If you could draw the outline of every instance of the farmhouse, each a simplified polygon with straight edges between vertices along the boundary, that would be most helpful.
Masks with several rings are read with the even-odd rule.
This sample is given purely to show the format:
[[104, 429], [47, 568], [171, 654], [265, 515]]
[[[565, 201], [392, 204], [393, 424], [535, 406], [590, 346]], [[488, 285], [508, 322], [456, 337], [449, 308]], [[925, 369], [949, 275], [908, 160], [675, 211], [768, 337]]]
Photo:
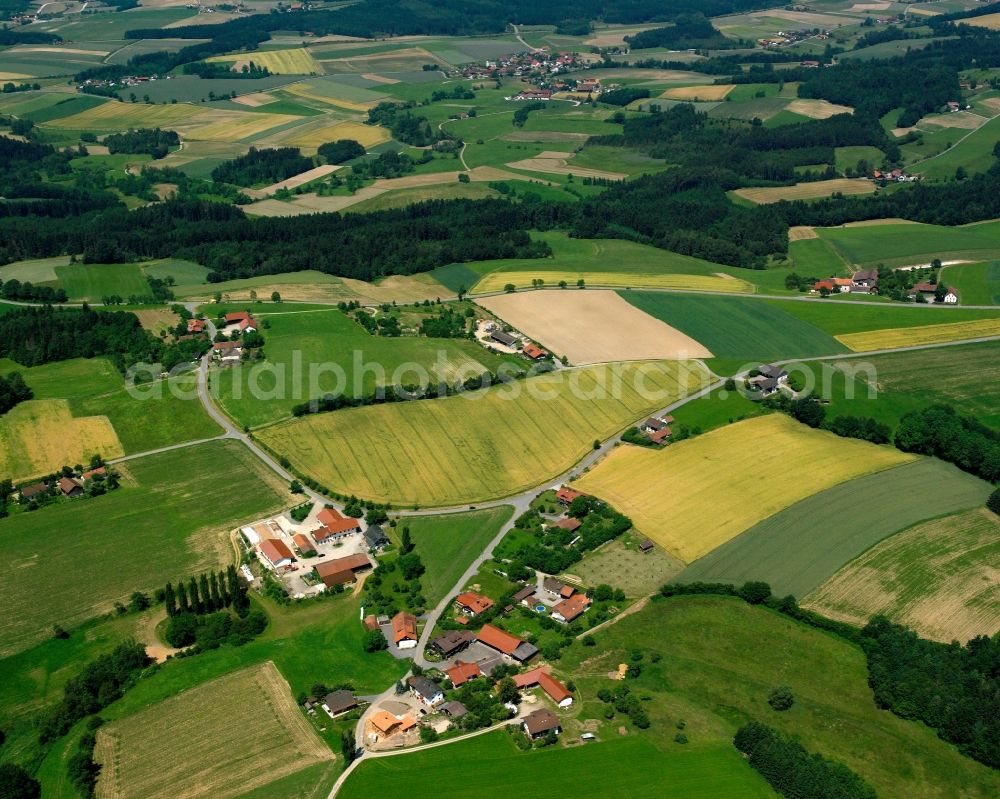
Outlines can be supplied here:
[[417, 619], [413, 614], [401, 611], [392, 617], [391, 623], [393, 639], [392, 643], [399, 649], [408, 649], [416, 647], [418, 642]]
[[192, 334], [200, 334], [204, 332], [206, 328], [206, 321], [199, 319], [189, 319], [187, 323], [187, 333]]
[[471, 663], [460, 661], [456, 661], [454, 665], [445, 672], [453, 687], [457, 688], [465, 683], [482, 675], [480, 668], [476, 663]]
[[529, 607], [534, 604], [534, 587], [528, 586], [517, 592], [512, 598], [513, 604], [520, 604]]
[[315, 552], [315, 546], [310, 538], [306, 534], [300, 533], [293, 534], [292, 540], [299, 553], [303, 555], [308, 552], [313, 553]]
[[490, 338], [506, 347], [514, 347], [518, 341], [517, 337], [498, 328], [495, 328], [490, 331]]
[[327, 587], [353, 584], [356, 580], [358, 575], [371, 569], [372, 563], [366, 554], [362, 553], [352, 555], [323, 562], [316, 565], [314, 570]]
[[557, 501], [564, 505], [570, 505], [574, 499], [585, 495], [580, 492], [565, 486], [563, 486], [557, 491], [556, 496]]
[[407, 683], [414, 696], [427, 706], [432, 708], [441, 703], [444, 699], [444, 695], [438, 685], [428, 678], [423, 676], [413, 676], [408, 679]]
[[106, 468], [102, 466], [94, 469], [83, 472], [80, 479], [85, 486], [94, 479], [98, 477], [102, 478], [106, 476], [107, 472]]
[[813, 287], [813, 291], [818, 292], [825, 290], [829, 293], [840, 293], [849, 292], [854, 284], [852, 279], [835, 277], [832, 277], [827, 279], [816, 281]]
[[759, 366], [757, 370], [760, 375], [775, 380], [780, 383], [785, 383], [788, 379], [788, 374], [785, 370], [773, 365], [767, 364]]
[[370, 717], [369, 722], [373, 731], [379, 736], [386, 738], [400, 731], [401, 720], [384, 710], [379, 710]]
[[19, 491], [20, 498], [29, 500], [37, 496], [45, 493], [49, 487], [45, 482], [39, 482], [21, 488]]
[[572, 695], [566, 687], [549, 673], [547, 666], [540, 666], [526, 672], [514, 675], [512, 679], [519, 690], [529, 689], [538, 686], [561, 708], [569, 707], [573, 701]]
[[470, 617], [474, 617], [493, 607], [494, 603], [490, 598], [470, 591], [457, 595], [454, 603], [457, 610], [466, 616]]
[[517, 100], [550, 100], [552, 96], [552, 91], [548, 89], [534, 89], [530, 90], [523, 90], [514, 98]]
[[544, 358], [548, 355], [547, 351], [530, 342], [523, 346], [522, 353], [528, 358], [532, 360], [539, 360]]
[[349, 690], [339, 690], [327, 694], [322, 703], [322, 707], [327, 714], [332, 718], [356, 708], [359, 704], [356, 698]]
[[277, 570], [291, 565], [293, 558], [292, 552], [284, 542], [278, 539], [272, 539], [268, 538], [261, 541], [259, 545], [258, 550], [265, 564], [271, 568]]
[[455, 701], [451, 701], [444, 704], [440, 707], [440, 711], [449, 717], [453, 720], [459, 719], [467, 715], [468, 711], [466, 707], [461, 702]]
[[60, 491], [65, 497], [73, 498], [81, 496], [84, 492], [83, 488], [80, 482], [74, 478], [68, 477], [62, 477], [57, 484]]
[[244, 332], [257, 330], [257, 324], [249, 312], [236, 312], [227, 314], [224, 316], [224, 330], [228, 332], [237, 331]]
[[474, 637], [472, 631], [448, 631], [430, 641], [429, 646], [431, 649], [439, 653], [445, 658], [449, 658], [468, 647], [471, 643]]
[[749, 379], [747, 382], [751, 389], [755, 390], [765, 397], [775, 393], [779, 390], [779, 385], [776, 379], [759, 375]]
[[866, 269], [855, 272], [852, 276], [852, 291], [874, 293], [877, 287], [878, 281], [878, 271], [875, 269]]
[[239, 341], [222, 341], [213, 344], [213, 355], [219, 359], [221, 363], [231, 364], [239, 361], [242, 355], [242, 343]]
[[642, 427], [643, 431], [647, 433], [656, 433], [668, 427], [674, 420], [673, 416], [659, 417], [650, 416], [644, 421]]
[[369, 551], [375, 552], [379, 552], [385, 549], [390, 544], [390, 540], [383, 530], [380, 525], [371, 525], [365, 530], [364, 539]]
[[571, 597], [575, 592], [574, 588], [552, 577], [546, 577], [543, 581], [542, 586], [546, 593], [551, 596], [565, 599]]
[[538, 653], [538, 649], [529, 643], [488, 623], [477, 633], [476, 640], [488, 647], [497, 651], [508, 658], [521, 663], [527, 662]]
[[563, 623], [569, 623], [580, 617], [586, 610], [590, 603], [590, 599], [585, 594], [577, 594], [560, 602], [554, 606], [551, 616], [553, 620]]
[[[912, 299], [922, 296], [928, 302], [935, 302], [937, 297], [938, 284], [932, 284], [928, 282], [917, 282], [908, 292], [908, 296]], [[942, 302], [949, 304], [954, 304], [958, 302], [958, 295], [954, 288], [949, 287], [945, 287]]]
[[524, 718], [522, 724], [524, 730], [530, 739], [534, 740], [545, 737], [551, 732], [553, 732], [558, 735], [561, 731], [561, 727], [558, 719], [555, 714], [546, 709], [539, 709], [534, 711]]
[[331, 508], [324, 508], [317, 516], [317, 520], [322, 526], [311, 533], [318, 544], [336, 540], [361, 531], [361, 526], [359, 520], [345, 516], [335, 509]]

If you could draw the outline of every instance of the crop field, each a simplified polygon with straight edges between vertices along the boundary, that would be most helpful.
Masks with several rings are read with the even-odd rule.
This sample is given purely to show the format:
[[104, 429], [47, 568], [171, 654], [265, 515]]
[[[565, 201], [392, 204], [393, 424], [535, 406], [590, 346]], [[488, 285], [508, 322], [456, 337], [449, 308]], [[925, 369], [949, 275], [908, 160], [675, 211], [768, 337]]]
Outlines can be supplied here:
[[518, 288], [532, 287], [532, 281], [540, 278], [553, 287], [564, 281], [571, 287], [575, 287], [578, 280], [584, 279], [589, 286], [652, 288], [666, 288], [680, 290], [737, 293], [754, 293], [754, 286], [737, 278], [707, 275], [651, 274], [616, 272], [586, 272], [547, 270], [542, 272], [536, 271], [505, 271], [488, 274], [475, 287], [475, 293], [501, 292], [508, 283]]
[[996, 577], [1000, 570], [1000, 518], [983, 507], [916, 525], [884, 541], [851, 562], [808, 596], [804, 605], [829, 617], [862, 626], [872, 615], [881, 614], [918, 632], [921, 636], [948, 643], [954, 640], [964, 642], [977, 635], [994, 636], [1000, 629], [1000, 590]]
[[666, 405], [701, 385], [705, 373], [690, 364], [650, 363], [583, 368], [542, 375], [462, 396], [423, 401], [379, 405], [315, 415], [269, 427], [258, 434], [258, 440], [289, 458], [295, 467], [337, 491], [404, 505], [438, 506], [511, 495], [565, 470], [590, 450], [593, 440], [607, 437], [650, 411]]
[[176, 126], [183, 137], [195, 140], [207, 140], [223, 142], [234, 142], [250, 140], [259, 135], [295, 122], [301, 118], [293, 115], [273, 113], [262, 113], [231, 111], [213, 111], [202, 119], [192, 120], [184, 127]]
[[[378, 758], [362, 764], [345, 783], [340, 796], [351, 799], [404, 794], [413, 799], [433, 799], [440, 796], [440, 784], [462, 784], [465, 795], [488, 799], [502, 799], [513, 792], [541, 796], [564, 790], [566, 785], [573, 785], [573, 795], [585, 799], [597, 799], [611, 795], [636, 799], [652, 799], [664, 796], [664, 786], [669, 785], [669, 799], [748, 799], [774, 796], [765, 781], [746, 764], [733, 747], [720, 744], [690, 752], [663, 753], [647, 741], [638, 738], [611, 740], [575, 748], [550, 747], [543, 751], [521, 753], [506, 734], [498, 731], [466, 742], [401, 757]], [[413, 773], [434, 774], [435, 780], [413, 780]]]
[[814, 119], [824, 119], [844, 113], [853, 113], [853, 109], [847, 106], [834, 104], [825, 100], [809, 99], [794, 99], [786, 107], [787, 111]]
[[928, 264], [935, 258], [946, 260], [970, 259], [979, 260], [1000, 257], [1000, 226], [992, 222], [974, 225], [951, 227], [913, 223], [847, 226], [834, 228], [816, 228], [817, 234], [828, 241], [849, 263], [867, 266], [883, 263], [889, 266]]
[[[333, 759], [333, 754], [313, 730], [293, 698], [288, 684], [271, 662], [205, 683], [99, 729], [95, 758], [102, 765], [95, 795], [101, 799], [170, 799], [209, 795], [226, 799], [239, 796], [315, 764]], [[219, 710], [225, 708], [225, 723], [220, 724]]]
[[863, 178], [838, 178], [836, 179], [800, 183], [790, 186], [748, 188], [736, 189], [732, 193], [758, 204], [765, 204], [788, 200], [798, 200], [828, 197], [836, 193], [847, 195], [871, 194], [876, 190], [873, 182]]
[[902, 529], [929, 518], [982, 505], [991, 490], [989, 484], [936, 459], [923, 459], [845, 482], [808, 497], [762, 521], [694, 563], [680, 575], [679, 580], [742, 583], [748, 580], [762, 580], [770, 584], [775, 594], [804, 597], [860, 554]]
[[[640, 676], [629, 683], [632, 691], [649, 700], [643, 703], [652, 723], [647, 731], [628, 729], [628, 738], [647, 738], [668, 756], [683, 750], [687, 756], [718, 741], [730, 745], [735, 728], [751, 720], [761, 721], [798, 740], [806, 749], [843, 763], [871, 783], [878, 795], [942, 799], [948, 797], [986, 799], [1000, 792], [1000, 778], [994, 771], [959, 753], [956, 748], [939, 739], [933, 730], [879, 709], [872, 700], [864, 653], [855, 645], [767, 610], [722, 597], [679, 597], [658, 601], [596, 634], [597, 646], [566, 649], [559, 665], [573, 675], [582, 699], [572, 707], [579, 715], [565, 724], [601, 718], [604, 705], [591, 697], [601, 688], [614, 686], [606, 677], [639, 646], [645, 653]], [[796, 699], [790, 712], [776, 713], [765, 702], [769, 691], [777, 685], [789, 685]], [[599, 729], [600, 744], [574, 749], [592, 755], [610, 739], [617, 741], [620, 715]], [[632, 768], [608, 767], [616, 777], [653, 764], [657, 758], [648, 758]], [[581, 768], [573, 780], [585, 784], [604, 773]], [[682, 719], [689, 744], [682, 746], [672, 740]], [[673, 796], [669, 783], [662, 784], [659, 795]], [[659, 662], [653, 662], [650, 652], [660, 654]]]
[[195, 116], [211, 114], [202, 108], [187, 104], [165, 105], [137, 104], [109, 101], [84, 111], [60, 118], [47, 121], [46, 126], [72, 130], [105, 131], [113, 132], [141, 126], [153, 127], [158, 126], [167, 127], [190, 120]]
[[[168, 580], [227, 563], [233, 556], [225, 531], [248, 519], [278, 507], [287, 495], [287, 488], [270, 476], [246, 448], [234, 442], [215, 442], [141, 458], [118, 468], [130, 476], [121, 488], [100, 497], [62, 503], [0, 520], [0, 539], [11, 566], [0, 575], [0, 602], [7, 611], [0, 623], [0, 654], [9, 654], [47, 637], [56, 622], [70, 628], [111, 609], [114, 602], [124, 601], [136, 590], [151, 591]], [[233, 475], [239, 473], [240, 491], [233, 491]], [[46, 602], [37, 602], [38, 595], [45, 595]]]
[[975, 321], [959, 322], [902, 328], [878, 330], [869, 332], [838, 335], [836, 338], [852, 350], [858, 352], [968, 340], [985, 337], [1000, 337], [1000, 318]]
[[385, 91], [379, 90], [376, 83], [374, 89], [353, 85], [345, 80], [328, 77], [299, 82], [286, 86], [284, 90], [293, 95], [317, 101], [323, 104], [341, 105], [348, 108], [360, 107], [366, 108], [387, 97]]
[[[243, 424], [253, 427], [288, 418], [293, 405], [337, 391], [349, 396], [370, 392], [378, 386], [451, 381], [460, 375], [478, 375], [487, 369], [494, 370], [506, 359], [489, 352], [477, 343], [460, 339], [432, 339], [408, 336], [392, 338], [370, 335], [358, 322], [336, 309], [319, 311], [281, 312], [261, 317], [270, 320], [271, 328], [266, 332], [267, 360], [261, 367], [246, 366], [222, 371], [212, 377], [222, 408]], [[517, 363], [525, 367], [523, 359], [518, 358]]]
[[763, 520], [805, 498], [836, 484], [915, 460], [912, 455], [808, 428], [779, 413], [738, 422], [657, 451], [622, 445], [573, 485], [606, 500], [634, 520], [636, 528], [686, 563], [696, 560]]
[[996, 320], [1000, 319], [1000, 312], [988, 309], [967, 309], [944, 306], [939, 304], [857, 303], [815, 301], [809, 302], [767, 299], [764, 303], [775, 307], [834, 336], [883, 330], [891, 328], [905, 328], [935, 326], [946, 321], [958, 323]]
[[679, 87], [669, 88], [660, 94], [660, 98], [686, 101], [721, 101], [736, 87], [731, 84], [712, 84], [708, 85]]
[[369, 148], [390, 140], [391, 134], [382, 126], [368, 125], [351, 121], [338, 121], [325, 126], [315, 127], [310, 126], [309, 130], [297, 131], [283, 142], [289, 145], [303, 147], [317, 147], [325, 143], [342, 139], [352, 139], [359, 142], [362, 146]]
[[480, 299], [479, 304], [560, 357], [565, 356], [574, 364], [654, 359], [682, 359], [711, 357], [711, 352], [695, 340], [624, 301], [619, 295], [611, 291], [553, 290], [506, 294]]
[[68, 401], [51, 399], [25, 401], [0, 417], [0, 474], [18, 480], [43, 475], [65, 464], [86, 463], [94, 453], [111, 459], [124, 454], [121, 444], [107, 416], [73, 417]]
[[790, 240], [789, 247], [789, 256], [796, 268], [802, 270], [811, 275], [842, 276], [848, 271], [848, 265], [826, 240], [817, 238], [803, 238]]
[[329, 59], [320, 59], [329, 73], [349, 72], [366, 73], [387, 73], [411, 71], [420, 71], [425, 63], [436, 63], [447, 69], [448, 63], [422, 47], [411, 47], [386, 52]]
[[282, 50], [261, 50], [233, 55], [226, 55], [209, 57], [206, 61], [223, 63], [234, 62], [238, 65], [251, 61], [259, 67], [267, 68], [272, 74], [323, 74], [323, 67], [316, 61], [308, 50], [304, 48], [295, 48]]
[[403, 525], [410, 528], [412, 539], [428, 571], [421, 577], [422, 592], [426, 598], [428, 606], [434, 606], [455, 584], [457, 580], [510, 518], [513, 510], [509, 505], [496, 508], [435, 516], [416, 516], [403, 520]]
[[995, 13], [970, 18], [963, 23], [978, 27], [982, 27], [992, 30], [1000, 30], [1000, 14]]
[[985, 263], [958, 264], [945, 267], [939, 278], [948, 285], [956, 288], [963, 303], [973, 305], [1000, 305], [1000, 262], [994, 261]]
[[130, 295], [141, 296], [150, 294], [149, 286], [139, 266], [135, 264], [117, 264], [107, 265], [85, 264], [73, 264], [54, 267], [60, 286], [65, 289], [71, 301], [78, 302], [83, 301], [99, 303], [104, 296], [117, 295], [127, 299]]
[[56, 257], [32, 260], [17, 261], [0, 267], [0, 281], [5, 281], [16, 279], [22, 282], [30, 282], [34, 284], [53, 283], [59, 279], [54, 268], [69, 264], [69, 258], [65, 256], [56, 256]]
[[[749, 298], [686, 296], [651, 292], [629, 291], [620, 293], [624, 299], [643, 311], [699, 341], [717, 357], [767, 360], [835, 354], [848, 351], [845, 346], [819, 328], [790, 314], [777, 304]], [[789, 306], [807, 303], [783, 303]]]

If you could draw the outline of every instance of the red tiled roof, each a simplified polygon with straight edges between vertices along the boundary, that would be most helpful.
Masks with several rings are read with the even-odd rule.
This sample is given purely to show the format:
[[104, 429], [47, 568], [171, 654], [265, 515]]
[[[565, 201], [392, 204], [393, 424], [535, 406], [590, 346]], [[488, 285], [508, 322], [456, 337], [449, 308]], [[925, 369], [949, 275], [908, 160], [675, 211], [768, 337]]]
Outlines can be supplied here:
[[590, 604], [590, 599], [583, 594], [578, 594], [556, 604], [553, 608], [553, 613], [558, 613], [568, 622], [572, 621], [580, 616]]
[[493, 607], [494, 603], [492, 599], [474, 592], [469, 591], [459, 594], [456, 598], [455, 603], [461, 607], [470, 611], [473, 615], [477, 615]]
[[486, 624], [477, 634], [477, 640], [505, 654], [510, 655], [518, 648], [522, 642], [520, 638], [504, 631], [490, 624]]
[[[314, 536], [319, 540], [325, 540], [325, 538], [354, 530], [360, 529], [360, 523], [357, 519], [350, 517], [346, 517], [335, 509], [329, 508], [324, 508], [317, 516], [317, 520], [322, 524], [325, 529], [325, 534], [322, 530], [314, 532]], [[322, 539], [318, 538], [322, 534]]]
[[291, 538], [300, 551], [306, 551], [315, 550], [312, 542], [306, 534], [298, 533]]
[[321, 578], [325, 578], [329, 576], [343, 572], [353, 572], [370, 567], [371, 562], [366, 554], [362, 553], [356, 554], [319, 563], [315, 568]]
[[528, 357], [532, 359], [536, 359], [544, 357], [547, 353], [545, 350], [531, 343], [527, 343], [522, 349], [522, 352]]
[[244, 331], [250, 328], [256, 329], [256, 325], [255, 321], [251, 318], [243, 319], [239, 324], [239, 330]]
[[572, 517], [567, 517], [557, 522], [555, 526], [572, 532], [578, 529], [582, 524], [580, 520]]
[[81, 476], [81, 479], [86, 482], [91, 479], [96, 475], [106, 475], [106, 468], [102, 466], [95, 469], [84, 472]]
[[546, 672], [543, 672], [538, 675], [538, 684], [550, 697], [557, 704], [572, 696], [569, 690], [560, 682]]
[[283, 541], [276, 539], [263, 539], [259, 545], [261, 553], [274, 565], [283, 560], [291, 560], [293, 556], [292, 552]]
[[393, 617], [391, 621], [394, 643], [398, 644], [405, 640], [417, 640], [417, 621], [414, 615], [404, 612], [399, 612]]
[[233, 312], [225, 315], [224, 319], [227, 324], [237, 323], [246, 320], [252, 319], [252, 316], [246, 312]]
[[196, 319], [189, 319], [187, 323], [187, 333], [200, 333], [205, 330], [206, 324], [204, 320]]
[[556, 494], [557, 500], [570, 503], [575, 499], [584, 495], [583, 493], [567, 487], [561, 487]]
[[457, 688], [472, 679], [483, 675], [478, 665], [474, 663], [469, 663], [460, 661], [456, 661], [454, 665], [445, 672], [455, 688]]

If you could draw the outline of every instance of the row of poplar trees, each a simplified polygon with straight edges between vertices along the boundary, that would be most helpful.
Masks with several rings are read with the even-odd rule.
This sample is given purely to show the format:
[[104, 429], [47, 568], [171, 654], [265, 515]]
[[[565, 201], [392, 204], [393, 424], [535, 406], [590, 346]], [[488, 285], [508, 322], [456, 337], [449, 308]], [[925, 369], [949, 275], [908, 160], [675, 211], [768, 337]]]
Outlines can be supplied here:
[[249, 610], [249, 599], [247, 585], [240, 580], [235, 566], [230, 566], [224, 571], [201, 574], [199, 578], [191, 577], [187, 582], [179, 581], [175, 589], [172, 583], [168, 582], [164, 589], [164, 600], [168, 617], [186, 613], [205, 614], [231, 608], [243, 618]]

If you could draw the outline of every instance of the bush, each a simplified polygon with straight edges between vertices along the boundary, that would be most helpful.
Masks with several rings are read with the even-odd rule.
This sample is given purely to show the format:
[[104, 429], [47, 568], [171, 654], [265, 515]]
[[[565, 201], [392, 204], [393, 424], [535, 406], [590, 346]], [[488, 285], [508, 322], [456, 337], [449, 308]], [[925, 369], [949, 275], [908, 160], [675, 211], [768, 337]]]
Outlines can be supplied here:
[[780, 686], [773, 689], [770, 693], [768, 699], [769, 704], [775, 711], [784, 711], [790, 709], [794, 703], [794, 696], [790, 687], [786, 686]]
[[0, 796], [4, 799], [38, 799], [41, 794], [41, 784], [33, 778], [20, 766], [10, 763], [0, 764]]
[[389, 647], [385, 637], [379, 629], [366, 631], [363, 641], [363, 647], [365, 652], [372, 653], [385, 650]]
[[167, 643], [176, 648], [182, 648], [195, 643], [198, 625], [198, 620], [194, 614], [186, 613], [181, 613], [170, 618], [164, 636]]

